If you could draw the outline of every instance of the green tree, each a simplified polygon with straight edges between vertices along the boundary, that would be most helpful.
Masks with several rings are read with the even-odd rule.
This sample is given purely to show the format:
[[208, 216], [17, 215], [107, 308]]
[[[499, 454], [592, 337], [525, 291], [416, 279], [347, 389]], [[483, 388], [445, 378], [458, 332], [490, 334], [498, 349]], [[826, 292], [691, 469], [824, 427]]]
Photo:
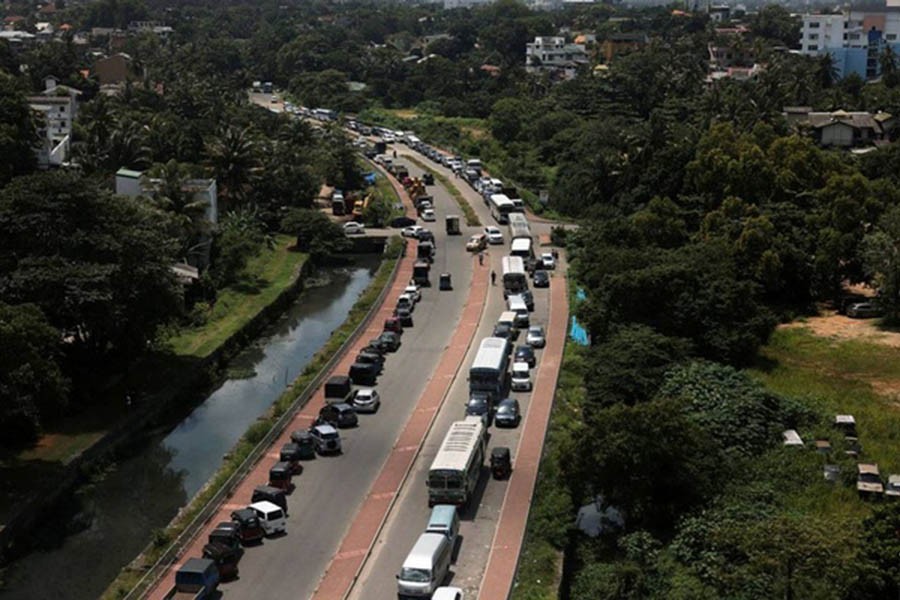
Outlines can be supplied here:
[[185, 187], [190, 175], [190, 170], [188, 166], [179, 163], [173, 159], [162, 165], [156, 165], [148, 171], [148, 175], [158, 180], [152, 196], [155, 206], [171, 214], [180, 230], [180, 240], [179, 256], [186, 258], [197, 258], [206, 254], [200, 247], [203, 238], [211, 233], [212, 223], [207, 219], [206, 212], [209, 207], [209, 201], [195, 198], [193, 193]]
[[886, 318], [895, 323], [900, 317], [900, 207], [894, 206], [887, 210], [881, 217], [875, 230], [865, 236], [861, 245], [862, 262], [866, 273], [879, 293], [879, 302], [884, 309]]
[[207, 160], [220, 187], [225, 206], [237, 206], [245, 199], [259, 163], [257, 153], [257, 143], [255, 137], [249, 128], [240, 128], [233, 126], [224, 126], [206, 148]]
[[117, 351], [127, 356], [144, 349], [160, 324], [172, 318], [180, 309], [180, 293], [170, 268], [176, 257], [176, 233], [167, 216], [138, 199], [115, 197], [72, 172], [46, 172], [16, 179], [0, 192], [0, 260], [0, 290], [5, 298], [14, 303], [32, 302], [42, 309], [49, 322], [71, 341], [73, 349], [97, 358]]
[[222, 219], [216, 232], [213, 242], [211, 260], [212, 264], [211, 273], [218, 289], [235, 282], [244, 270], [248, 260], [260, 252], [265, 242], [273, 242], [265, 235], [263, 224], [254, 210], [242, 209], [237, 211], [229, 211]]
[[42, 421], [57, 415], [66, 404], [69, 384], [63, 375], [57, 361], [61, 340], [60, 332], [51, 326], [37, 306], [30, 304], [25, 304], [13, 306], [0, 302], [0, 406], [0, 444], [6, 447], [14, 447], [35, 440]]
[[36, 166], [35, 148], [38, 142], [37, 131], [29, 108], [18, 82], [13, 76], [0, 72], [0, 154], [3, 158], [0, 162], [0, 187], [9, 182], [13, 177], [31, 172]]
[[330, 220], [326, 214], [314, 209], [295, 209], [288, 211], [281, 224], [281, 230], [297, 236], [297, 249], [303, 252], [308, 252], [313, 260], [321, 261], [326, 260], [348, 249], [350, 244], [340, 225]]
[[778, 5], [765, 5], [750, 19], [750, 27], [753, 34], [773, 41], [792, 48], [797, 47], [801, 36], [801, 22], [787, 9]]

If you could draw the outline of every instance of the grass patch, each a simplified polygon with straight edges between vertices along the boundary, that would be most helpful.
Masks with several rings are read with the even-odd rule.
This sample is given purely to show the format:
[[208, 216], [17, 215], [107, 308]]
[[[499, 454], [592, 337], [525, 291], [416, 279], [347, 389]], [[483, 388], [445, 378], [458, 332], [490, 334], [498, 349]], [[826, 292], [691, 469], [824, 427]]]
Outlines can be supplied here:
[[864, 460], [878, 463], [883, 475], [900, 472], [900, 456], [896, 451], [900, 438], [900, 349], [856, 340], [836, 341], [816, 336], [804, 328], [777, 329], [768, 345], [762, 349], [760, 365], [749, 373], [775, 392], [794, 398], [823, 415], [825, 422], [819, 431], [799, 432], [805, 440], [818, 436], [837, 438], [829, 423], [835, 414], [853, 414], [856, 419]]
[[525, 535], [519, 566], [511, 597], [514, 600], [549, 600], [558, 598], [564, 548], [575, 512], [561, 468], [579, 436], [582, 425], [581, 412], [585, 394], [583, 382], [586, 371], [585, 348], [569, 340], [566, 347], [560, 369], [555, 398]]
[[293, 236], [277, 235], [274, 248], [265, 248], [249, 261], [240, 280], [220, 292], [216, 301], [206, 316], [206, 321], [203, 325], [182, 330], [168, 340], [175, 354], [203, 358], [209, 355], [276, 299], [282, 292], [293, 284], [301, 266], [308, 256], [293, 251], [289, 247], [295, 242]]
[[219, 491], [249, 456], [255, 447], [275, 425], [279, 417], [286, 413], [367, 315], [377, 300], [381, 292], [389, 282], [404, 244], [403, 240], [397, 236], [392, 236], [385, 250], [385, 258], [372, 281], [354, 305], [343, 324], [332, 334], [328, 341], [316, 354], [304, 370], [275, 402], [266, 415], [251, 425], [229, 454], [206, 487], [197, 494], [168, 527], [155, 533], [153, 541], [133, 563], [124, 569], [101, 596], [101, 600], [114, 600], [122, 598], [137, 585], [144, 572], [151, 567], [169, 549], [170, 541], [176, 539]]
[[467, 226], [481, 226], [480, 220], [474, 210], [458, 188], [453, 184], [443, 175], [433, 170], [423, 162], [411, 156], [407, 156], [406, 158], [425, 171], [431, 173], [440, 184], [444, 186], [453, 197], [463, 213]]

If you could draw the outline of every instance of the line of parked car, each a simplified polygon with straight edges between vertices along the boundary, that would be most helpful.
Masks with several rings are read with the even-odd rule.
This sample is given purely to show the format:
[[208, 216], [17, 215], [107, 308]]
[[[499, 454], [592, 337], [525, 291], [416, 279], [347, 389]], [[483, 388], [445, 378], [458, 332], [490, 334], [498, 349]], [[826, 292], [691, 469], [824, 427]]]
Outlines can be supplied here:
[[180, 593], [197, 594], [198, 599], [212, 595], [220, 582], [236, 578], [239, 572], [238, 565], [245, 547], [262, 543], [265, 538], [286, 534], [286, 519], [288, 515], [288, 496], [297, 488], [292, 478], [303, 473], [303, 462], [321, 456], [341, 454], [342, 445], [339, 429], [359, 426], [358, 413], [378, 413], [382, 400], [375, 386], [383, 370], [386, 355], [399, 349], [404, 328], [413, 326], [412, 312], [422, 297], [420, 287], [411, 281], [398, 299], [394, 314], [384, 322], [382, 334], [368, 342], [357, 355], [347, 375], [333, 375], [324, 384], [325, 403], [309, 428], [293, 431], [289, 442], [282, 445], [278, 459], [269, 469], [267, 484], [254, 488], [248, 506], [232, 511], [230, 521], [219, 522], [209, 535], [201, 557], [190, 559], [176, 573], [176, 582], [165, 598], [171, 598]]

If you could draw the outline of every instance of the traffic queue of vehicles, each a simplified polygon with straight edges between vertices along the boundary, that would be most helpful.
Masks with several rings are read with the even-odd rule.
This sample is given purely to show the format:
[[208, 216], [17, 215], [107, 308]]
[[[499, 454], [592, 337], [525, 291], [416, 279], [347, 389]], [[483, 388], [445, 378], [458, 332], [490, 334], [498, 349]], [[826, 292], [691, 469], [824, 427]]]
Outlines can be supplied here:
[[[303, 472], [303, 461], [343, 452], [339, 429], [359, 426], [359, 413], [377, 413], [381, 404], [381, 398], [375, 386], [384, 366], [386, 354], [399, 350], [404, 329], [413, 325], [412, 312], [422, 297], [421, 288], [411, 281], [398, 299], [393, 316], [385, 320], [382, 333], [367, 343], [358, 354], [347, 375], [332, 375], [323, 386], [325, 403], [310, 428], [292, 432], [289, 441], [281, 447], [277, 461], [270, 467], [267, 485], [255, 487], [247, 506], [233, 511], [230, 520], [218, 524], [209, 535], [201, 558], [191, 558], [176, 572], [175, 583], [165, 596], [167, 600], [184, 597], [202, 599], [214, 594], [220, 582], [236, 578], [238, 574], [238, 564], [246, 546], [258, 545], [267, 537], [284, 535], [287, 531], [288, 497], [296, 488], [293, 478]], [[421, 230], [420, 236], [433, 238], [427, 230]]]
[[[463, 599], [462, 589], [453, 587], [440, 587], [449, 575], [458, 540], [458, 511], [468, 505], [477, 487], [482, 467], [487, 458], [488, 430], [492, 424], [498, 427], [517, 427], [521, 421], [521, 409], [518, 399], [508, 396], [508, 392], [530, 392], [532, 388], [531, 370], [537, 365], [537, 350], [545, 346], [544, 327], [531, 322], [529, 313], [534, 310], [534, 297], [528, 285], [528, 273], [532, 276], [535, 287], [549, 287], [549, 275], [545, 269], [555, 269], [555, 254], [548, 253], [538, 258], [533, 255], [530, 232], [523, 214], [518, 213], [511, 228], [510, 242], [513, 255], [504, 257], [502, 263], [504, 272], [502, 290], [508, 309], [502, 313], [491, 336], [482, 340], [469, 371], [469, 395], [463, 420], [452, 423], [429, 469], [426, 483], [432, 515], [426, 528], [410, 551], [396, 577], [399, 598]], [[449, 158], [433, 149], [419, 147], [415, 149], [457, 171], [464, 170], [466, 179], [485, 191], [486, 198], [503, 188], [500, 181], [480, 177], [480, 161], [472, 160], [463, 163], [459, 157]], [[470, 237], [466, 244], [466, 250], [481, 253], [491, 244], [504, 245], [503, 233], [498, 227], [488, 226], [483, 233]], [[509, 477], [512, 468], [509, 447], [494, 447], [489, 458], [493, 477], [500, 480]], [[521, 330], [526, 331], [524, 344], [513, 346]], [[432, 524], [436, 523], [456, 523], [435, 532]], [[525, 256], [515, 255], [517, 249], [524, 249]], [[528, 244], [520, 243], [527, 237]]]

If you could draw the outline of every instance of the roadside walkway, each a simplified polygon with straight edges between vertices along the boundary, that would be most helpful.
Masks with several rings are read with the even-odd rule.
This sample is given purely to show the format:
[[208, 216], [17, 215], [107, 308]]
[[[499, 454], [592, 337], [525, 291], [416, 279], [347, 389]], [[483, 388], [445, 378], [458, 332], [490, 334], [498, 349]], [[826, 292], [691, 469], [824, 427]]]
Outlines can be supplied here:
[[546, 432], [552, 407], [566, 339], [568, 316], [567, 278], [555, 274], [564, 272], [561, 267], [553, 276], [551, 286], [549, 324], [547, 328], [547, 343], [542, 355], [531, 404], [524, 425], [518, 448], [513, 452], [513, 471], [509, 481], [485, 572], [477, 598], [488, 600], [504, 600], [509, 597], [516, 573], [534, 490]]
[[313, 600], [341, 600], [347, 596], [367, 559], [407, 476], [458, 372], [478, 327], [489, 287], [488, 266], [475, 263], [473, 279], [459, 324], [434, 373], [421, 396], [415, 409], [397, 440], [381, 471], [368, 494], [313, 596]]

